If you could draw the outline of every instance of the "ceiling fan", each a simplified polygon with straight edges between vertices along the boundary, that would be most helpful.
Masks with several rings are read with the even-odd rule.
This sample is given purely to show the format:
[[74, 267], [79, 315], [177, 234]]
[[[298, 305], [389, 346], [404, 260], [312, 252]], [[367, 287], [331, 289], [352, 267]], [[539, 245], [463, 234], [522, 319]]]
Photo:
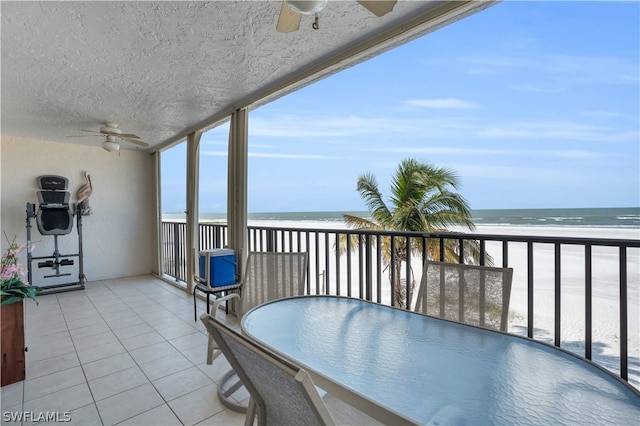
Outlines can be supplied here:
[[[140, 137], [134, 134], [123, 133], [118, 127], [118, 123], [112, 122], [105, 122], [101, 128], [97, 131], [79, 129], [82, 131], [105, 137], [105, 139], [102, 144], [102, 148], [109, 152], [119, 151], [120, 147], [117, 139], [143, 147], [148, 147], [148, 144], [140, 140]], [[68, 136], [71, 137], [85, 137], [85, 135], [77, 135], [75, 136]]]
[[[286, 33], [298, 31], [302, 14], [307, 15], [316, 14], [315, 20], [312, 26], [315, 30], [319, 28], [317, 13], [321, 11], [327, 4], [328, 0], [283, 0], [281, 9], [276, 29], [279, 32]], [[358, 0], [356, 1], [375, 15], [379, 17], [383, 16], [393, 10], [397, 0]]]

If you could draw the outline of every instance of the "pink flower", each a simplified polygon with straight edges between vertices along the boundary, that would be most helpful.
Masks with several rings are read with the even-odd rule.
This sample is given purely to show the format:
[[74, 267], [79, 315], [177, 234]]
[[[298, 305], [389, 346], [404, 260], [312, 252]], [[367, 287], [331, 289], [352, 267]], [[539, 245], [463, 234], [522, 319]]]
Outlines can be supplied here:
[[14, 242], [12, 242], [0, 261], [0, 280], [4, 283], [16, 279], [27, 285], [26, 272], [22, 266], [18, 264], [18, 254], [26, 248], [25, 246], [19, 246]]

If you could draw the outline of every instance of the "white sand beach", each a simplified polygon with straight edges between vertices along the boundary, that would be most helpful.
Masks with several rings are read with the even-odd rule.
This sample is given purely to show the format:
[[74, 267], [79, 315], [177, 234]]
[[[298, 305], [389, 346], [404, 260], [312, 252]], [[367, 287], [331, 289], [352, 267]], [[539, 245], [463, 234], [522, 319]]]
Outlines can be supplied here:
[[[593, 359], [615, 372], [619, 371], [620, 342], [619, 271], [619, 253], [616, 247], [594, 247], [592, 254], [592, 319]], [[561, 346], [584, 357], [585, 325], [585, 255], [583, 246], [562, 245], [561, 254]], [[534, 338], [552, 343], [554, 338], [554, 246], [550, 244], [534, 244]], [[627, 253], [628, 346], [630, 381], [638, 388], [640, 384], [640, 249], [629, 249]], [[477, 233], [490, 234], [619, 239], [640, 239], [640, 229], [606, 228], [540, 227], [484, 227], [478, 227]], [[527, 293], [527, 262], [526, 245], [514, 243], [509, 247], [509, 266], [515, 269], [511, 295], [509, 332], [526, 335]], [[498, 265], [501, 261], [501, 248], [492, 250], [488, 246], [488, 250], [494, 257]]]
[[[594, 247], [592, 255], [593, 302], [592, 333], [593, 360], [615, 372], [619, 373], [620, 340], [619, 275], [618, 248]], [[561, 253], [561, 347], [582, 356], [585, 352], [585, 259], [583, 246], [562, 245]], [[554, 245], [534, 243], [534, 336], [537, 340], [554, 343]], [[640, 387], [640, 249], [629, 249], [627, 254], [628, 340], [629, 371], [630, 381], [635, 387]], [[598, 228], [518, 226], [478, 226], [475, 233], [496, 235], [539, 236], [618, 239], [640, 239], [640, 229], [624, 228]], [[514, 270], [510, 307], [509, 332], [521, 335], [527, 335], [527, 260], [526, 243], [509, 243], [508, 263]], [[272, 226], [284, 228], [346, 229], [342, 222], [303, 221], [261, 221], [249, 221], [249, 226]], [[332, 248], [326, 278], [324, 265], [315, 266], [315, 254], [310, 252], [311, 280], [312, 284], [325, 278], [333, 292], [336, 270], [335, 253]], [[340, 263], [341, 294], [346, 295], [347, 273], [351, 274], [352, 295], [358, 295], [359, 281], [358, 271], [348, 268], [345, 254], [341, 254]], [[502, 243], [487, 243], [487, 251], [493, 258], [496, 265], [502, 264]], [[383, 303], [388, 302], [390, 293], [388, 285], [381, 293]], [[421, 277], [420, 267], [414, 265], [416, 287]], [[320, 258], [324, 259], [324, 241], [321, 237], [319, 244]], [[389, 285], [386, 272], [383, 280]], [[330, 247], [334, 246], [331, 238]]]

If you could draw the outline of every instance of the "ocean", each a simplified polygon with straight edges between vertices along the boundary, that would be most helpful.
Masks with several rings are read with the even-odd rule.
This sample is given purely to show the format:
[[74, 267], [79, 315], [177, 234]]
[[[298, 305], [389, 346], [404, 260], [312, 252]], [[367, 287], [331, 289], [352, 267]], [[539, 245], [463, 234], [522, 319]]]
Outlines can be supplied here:
[[[511, 209], [475, 210], [472, 213], [475, 225], [536, 226], [626, 228], [640, 228], [640, 206], [631, 208], [586, 208], [564, 209]], [[330, 212], [283, 212], [261, 213], [248, 213], [248, 220], [273, 221], [303, 221], [326, 222], [343, 222], [342, 214], [349, 214], [364, 217], [369, 217], [369, 213], [365, 211], [332, 211]], [[227, 216], [223, 213], [202, 213], [200, 217], [201, 221], [224, 221]], [[163, 213], [163, 220], [184, 220], [184, 215], [176, 213]]]

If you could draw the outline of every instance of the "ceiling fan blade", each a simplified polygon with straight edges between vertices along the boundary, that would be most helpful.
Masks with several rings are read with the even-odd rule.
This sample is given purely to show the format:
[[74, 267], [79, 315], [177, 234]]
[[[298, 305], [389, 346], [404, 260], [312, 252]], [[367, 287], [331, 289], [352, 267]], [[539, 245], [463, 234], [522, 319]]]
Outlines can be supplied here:
[[84, 138], [94, 136], [105, 136], [101, 134], [94, 134], [92, 135], [68, 135], [65, 137], [82, 137]]
[[281, 9], [276, 29], [278, 32], [285, 33], [293, 32], [298, 30], [300, 25], [301, 17], [299, 13], [295, 12], [287, 6], [285, 0], [283, 0]]
[[357, 0], [359, 3], [375, 15], [381, 17], [388, 13], [392, 11], [395, 6], [397, 0], [380, 1], [372, 0]]
[[91, 133], [99, 135], [103, 135], [103, 133], [91, 130], [80, 129], [80, 131]]
[[134, 134], [131, 134], [121, 133], [117, 135], [121, 136], [119, 137], [135, 139], [140, 139], [140, 137]]
[[122, 139], [126, 141], [127, 142], [143, 147], [148, 147], [149, 145], [149, 144], [139, 140], [127, 138], [124, 138], [124, 137], [120, 139]]

